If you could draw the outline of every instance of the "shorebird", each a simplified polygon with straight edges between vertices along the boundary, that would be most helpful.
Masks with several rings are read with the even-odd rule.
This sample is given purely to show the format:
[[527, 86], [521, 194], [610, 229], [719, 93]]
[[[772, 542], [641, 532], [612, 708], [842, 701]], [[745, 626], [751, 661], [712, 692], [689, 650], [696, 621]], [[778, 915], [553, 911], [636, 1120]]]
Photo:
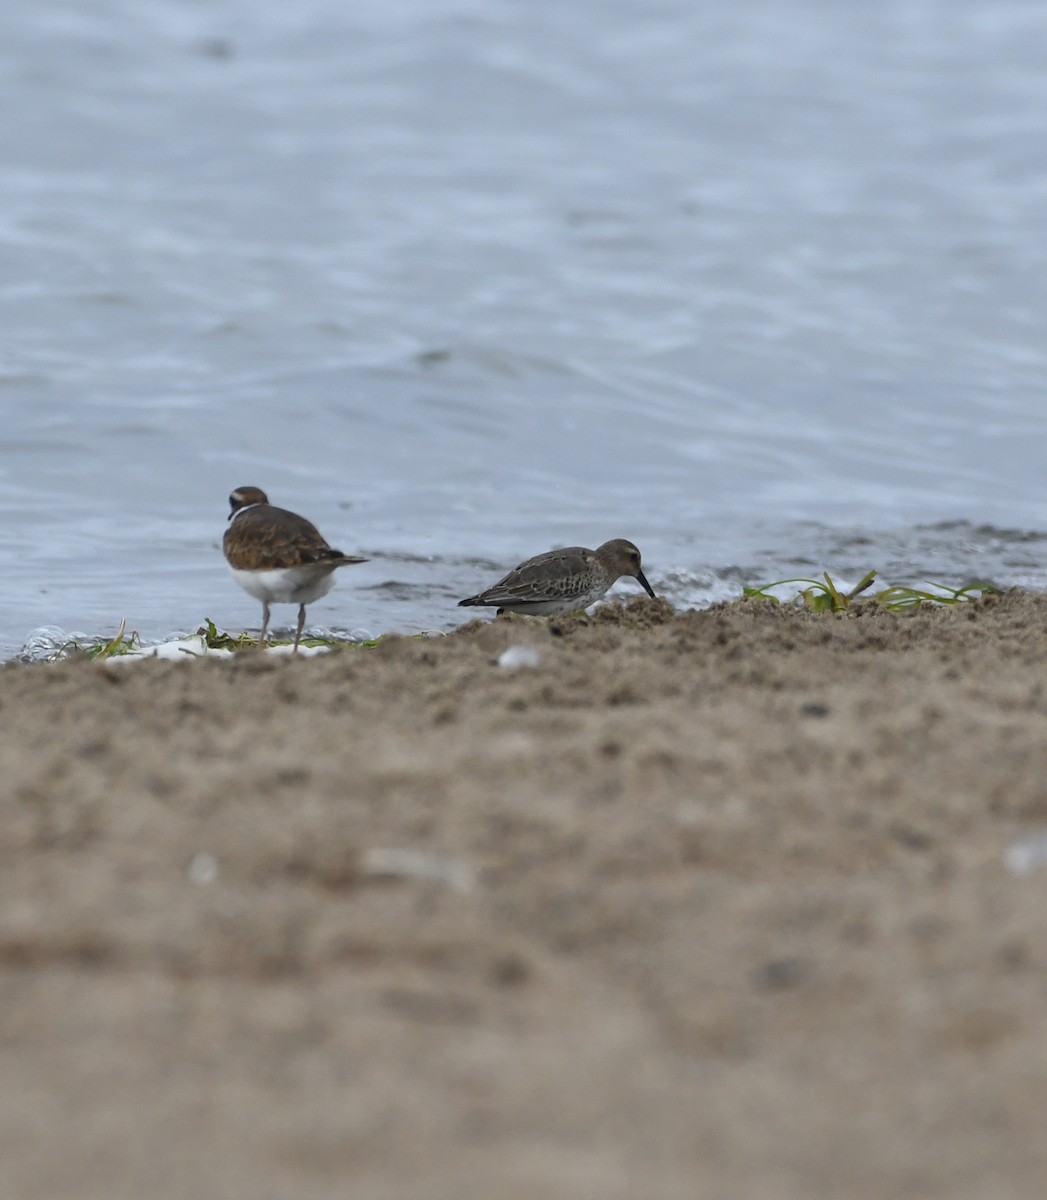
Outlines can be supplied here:
[[296, 513], [270, 505], [266, 493], [253, 485], [234, 489], [230, 497], [230, 523], [223, 537], [223, 550], [234, 578], [250, 595], [262, 602], [263, 616], [259, 647], [264, 647], [270, 619], [270, 605], [274, 603], [298, 603], [299, 609], [294, 648], [297, 653], [305, 620], [306, 605], [327, 594], [333, 586], [335, 570], [339, 567], [366, 562], [365, 558], [347, 555], [331, 547], [311, 522]]
[[459, 606], [488, 606], [511, 612], [535, 615], [551, 615], [584, 609], [601, 598], [621, 576], [634, 577], [652, 598], [656, 597], [641, 568], [640, 552], [634, 544], [624, 539], [614, 539], [603, 544], [594, 551], [583, 547], [571, 547], [545, 552], [523, 562], [490, 588], [474, 596], [461, 600]]

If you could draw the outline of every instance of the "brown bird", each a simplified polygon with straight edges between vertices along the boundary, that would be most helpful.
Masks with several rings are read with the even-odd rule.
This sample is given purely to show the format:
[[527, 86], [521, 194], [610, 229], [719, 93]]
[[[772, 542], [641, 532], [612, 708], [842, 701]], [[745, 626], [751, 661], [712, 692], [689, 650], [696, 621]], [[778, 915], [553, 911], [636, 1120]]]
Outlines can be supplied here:
[[603, 544], [594, 551], [583, 547], [571, 547], [545, 552], [523, 562], [490, 588], [479, 594], [459, 601], [459, 606], [488, 606], [512, 612], [534, 615], [551, 615], [584, 609], [599, 600], [618, 579], [624, 576], [635, 577], [652, 599], [656, 597], [641, 568], [640, 552], [634, 544], [624, 539], [614, 539]]
[[258, 646], [264, 647], [270, 619], [270, 605], [274, 603], [298, 603], [299, 611], [294, 646], [297, 653], [305, 620], [306, 605], [327, 594], [333, 586], [335, 570], [339, 567], [366, 562], [365, 558], [347, 555], [331, 547], [312, 523], [298, 514], [270, 505], [266, 493], [253, 485], [234, 489], [230, 497], [230, 523], [223, 537], [223, 550], [234, 578], [252, 596], [263, 603], [263, 617]]

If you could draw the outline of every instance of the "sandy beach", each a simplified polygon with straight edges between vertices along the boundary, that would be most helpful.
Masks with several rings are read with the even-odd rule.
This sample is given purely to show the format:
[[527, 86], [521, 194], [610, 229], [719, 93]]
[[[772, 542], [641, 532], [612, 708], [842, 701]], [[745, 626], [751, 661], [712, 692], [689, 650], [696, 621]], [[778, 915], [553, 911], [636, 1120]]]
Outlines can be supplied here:
[[[835, 617], [752, 601], [684, 615], [646, 598], [575, 619], [480, 621], [442, 639], [387, 638], [376, 647], [298, 661], [243, 654], [233, 662], [11, 665], [0, 671], [0, 856], [0, 1194], [20, 1200], [183, 1200], [188, 1197], [396, 1200], [815, 1200], [1040, 1198], [1047, 1178], [1047, 868], [1016, 871], [1007, 847], [1047, 826], [1047, 597], [1016, 593], [901, 616], [867, 605]], [[510, 647], [532, 647], [537, 666], [498, 666]]]

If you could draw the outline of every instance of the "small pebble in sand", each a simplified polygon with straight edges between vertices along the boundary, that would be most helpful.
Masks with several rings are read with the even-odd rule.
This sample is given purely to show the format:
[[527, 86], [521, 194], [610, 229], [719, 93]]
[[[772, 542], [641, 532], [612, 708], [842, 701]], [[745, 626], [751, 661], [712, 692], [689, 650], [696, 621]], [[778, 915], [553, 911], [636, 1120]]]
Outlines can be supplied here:
[[1036, 869], [1047, 866], [1047, 832], [1041, 832], [1021, 837], [1010, 844], [1004, 853], [1004, 864], [1011, 873], [1018, 875], [1025, 875]]
[[187, 869], [188, 878], [193, 883], [200, 886], [205, 886], [214, 882], [218, 875], [218, 863], [214, 856], [208, 853], [202, 852], [196, 854], [190, 859]]

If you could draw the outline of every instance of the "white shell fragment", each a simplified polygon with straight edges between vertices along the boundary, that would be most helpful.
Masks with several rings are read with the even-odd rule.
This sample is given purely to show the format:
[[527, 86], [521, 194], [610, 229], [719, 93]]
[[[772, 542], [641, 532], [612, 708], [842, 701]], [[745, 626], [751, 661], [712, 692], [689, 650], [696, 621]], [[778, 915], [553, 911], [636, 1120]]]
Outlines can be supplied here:
[[366, 876], [419, 879], [442, 884], [456, 891], [464, 893], [470, 892], [476, 887], [476, 871], [469, 863], [425, 852], [404, 848], [372, 848], [361, 852], [359, 864], [360, 873]]
[[[120, 664], [129, 661], [135, 662], [145, 659], [161, 659], [171, 661], [183, 661], [191, 657], [213, 657], [229, 660], [236, 656], [233, 651], [221, 648], [209, 648], [202, 635], [193, 635], [152, 646], [141, 646], [101, 659], [107, 665]], [[290, 655], [294, 647], [289, 643], [265, 647], [263, 653], [267, 655]], [[299, 656], [305, 657], [328, 653], [330, 648], [326, 646], [301, 646], [297, 652]], [[255, 653], [249, 650], [236, 653]]]
[[536, 646], [522, 645], [508, 647], [499, 657], [496, 664], [501, 668], [507, 670], [512, 670], [526, 667], [535, 668], [541, 664], [541, 652]]

